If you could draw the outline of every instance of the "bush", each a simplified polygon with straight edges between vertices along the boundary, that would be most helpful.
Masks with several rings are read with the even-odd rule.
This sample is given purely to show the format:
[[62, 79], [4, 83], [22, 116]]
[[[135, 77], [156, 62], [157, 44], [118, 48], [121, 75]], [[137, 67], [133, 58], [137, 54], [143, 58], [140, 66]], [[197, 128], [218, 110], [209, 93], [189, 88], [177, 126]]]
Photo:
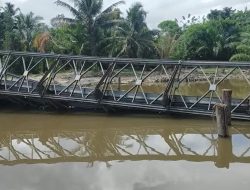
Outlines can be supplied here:
[[233, 55], [230, 59], [230, 61], [250, 61], [250, 55], [247, 55], [243, 53], [241, 53]]

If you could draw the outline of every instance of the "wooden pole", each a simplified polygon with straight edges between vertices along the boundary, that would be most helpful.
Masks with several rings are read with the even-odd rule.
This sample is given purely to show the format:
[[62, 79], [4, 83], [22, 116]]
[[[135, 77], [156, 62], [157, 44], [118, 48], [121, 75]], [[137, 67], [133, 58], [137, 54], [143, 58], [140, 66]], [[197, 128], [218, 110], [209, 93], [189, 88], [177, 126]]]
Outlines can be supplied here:
[[227, 123], [230, 127], [231, 123], [231, 112], [232, 96], [232, 90], [230, 89], [223, 89], [222, 92], [222, 103], [226, 105], [227, 107], [227, 113], [226, 111], [227, 117], [226, 115], [227, 119]]
[[233, 156], [232, 149], [232, 139], [231, 137], [226, 139], [224, 138], [218, 138], [217, 141], [217, 158], [215, 162], [215, 166], [219, 168], [229, 168], [230, 164], [230, 163], [232, 160], [232, 154]]
[[122, 90], [121, 89], [121, 77], [118, 77], [118, 91]]
[[218, 135], [221, 137], [228, 137], [229, 135], [228, 125], [227, 120], [227, 106], [224, 104], [216, 104], [214, 107], [216, 115], [217, 125]]

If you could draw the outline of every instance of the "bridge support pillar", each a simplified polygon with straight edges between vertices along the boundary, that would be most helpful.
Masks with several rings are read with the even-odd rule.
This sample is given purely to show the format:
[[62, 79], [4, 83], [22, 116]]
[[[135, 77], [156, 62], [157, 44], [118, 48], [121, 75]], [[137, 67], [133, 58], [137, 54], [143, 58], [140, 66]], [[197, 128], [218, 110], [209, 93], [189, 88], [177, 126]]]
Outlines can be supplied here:
[[231, 111], [232, 95], [232, 90], [230, 89], [223, 89], [222, 92], [222, 103], [226, 105], [227, 107], [226, 116], [227, 114], [226, 119], [227, 117], [227, 123], [230, 127], [231, 125]]

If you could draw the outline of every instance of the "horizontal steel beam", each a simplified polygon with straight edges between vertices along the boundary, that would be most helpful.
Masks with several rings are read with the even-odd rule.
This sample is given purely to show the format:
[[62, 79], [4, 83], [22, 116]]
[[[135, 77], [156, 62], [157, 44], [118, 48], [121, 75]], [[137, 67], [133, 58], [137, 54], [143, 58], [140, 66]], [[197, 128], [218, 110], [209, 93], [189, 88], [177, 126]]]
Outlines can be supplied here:
[[173, 64], [177, 65], [180, 64], [184, 66], [193, 66], [197, 65], [208, 66], [233, 66], [250, 67], [250, 62], [236, 62], [216, 61], [206, 61], [200, 60], [202, 61], [192, 60], [186, 61], [157, 59], [150, 59], [130, 58], [112, 58], [98, 57], [82, 56], [78, 56], [59, 54], [38, 53], [37, 52], [31, 53], [33, 52], [26, 52], [6, 51], [0, 51], [0, 55], [5, 55], [26, 56], [38, 57], [53, 58], [67, 59], [71, 58], [73, 60], [77, 60], [96, 61], [100, 61], [104, 63], [106, 62], [108, 63], [113, 62], [120, 63], [124, 63], [131, 62], [129, 63], [148, 64], [153, 64], [151, 65], [158, 64]]

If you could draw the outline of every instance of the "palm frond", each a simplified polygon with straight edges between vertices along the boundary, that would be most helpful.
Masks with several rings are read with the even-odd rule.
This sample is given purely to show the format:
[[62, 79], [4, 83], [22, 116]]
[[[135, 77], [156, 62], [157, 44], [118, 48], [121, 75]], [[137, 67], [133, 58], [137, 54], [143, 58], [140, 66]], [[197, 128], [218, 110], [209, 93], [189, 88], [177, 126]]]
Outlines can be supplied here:
[[61, 17], [57, 16], [57, 17], [51, 19], [51, 21], [52, 25], [56, 25], [56, 23], [60, 23], [75, 24], [77, 21], [76, 20], [71, 18]]
[[102, 12], [101, 14], [103, 14], [113, 11], [113, 9], [122, 4], [125, 4], [125, 1], [121, 0], [123, 1], [119, 1], [115, 3], [114, 3], [108, 7], [103, 11]]
[[65, 8], [69, 10], [73, 15], [74, 16], [80, 18], [81, 16], [81, 15], [78, 10], [73, 7], [67, 3], [64, 2], [60, 0], [58, 0], [54, 3], [57, 5]]

